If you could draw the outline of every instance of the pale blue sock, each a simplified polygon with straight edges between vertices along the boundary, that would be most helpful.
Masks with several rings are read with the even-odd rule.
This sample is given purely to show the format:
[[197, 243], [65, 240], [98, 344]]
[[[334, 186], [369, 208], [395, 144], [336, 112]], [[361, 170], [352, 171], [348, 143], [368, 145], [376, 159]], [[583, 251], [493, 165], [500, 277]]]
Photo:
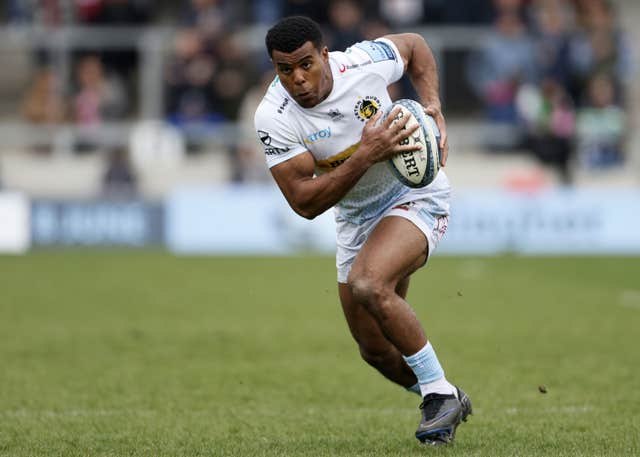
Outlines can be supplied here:
[[425, 385], [435, 381], [444, 377], [444, 371], [441, 366], [430, 342], [428, 342], [422, 349], [415, 354], [410, 356], [403, 356], [405, 360], [416, 376], [420, 385]]

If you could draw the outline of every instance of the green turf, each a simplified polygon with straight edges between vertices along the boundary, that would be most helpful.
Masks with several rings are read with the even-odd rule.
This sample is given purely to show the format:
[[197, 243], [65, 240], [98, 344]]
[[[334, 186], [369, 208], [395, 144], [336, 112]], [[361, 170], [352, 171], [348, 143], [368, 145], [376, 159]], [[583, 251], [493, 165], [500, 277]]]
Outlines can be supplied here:
[[[41, 252], [22, 257], [0, 257], [0, 455], [13, 456], [357, 456], [463, 455], [468, 456], [640, 456], [640, 258], [434, 258], [429, 267], [414, 276], [409, 297], [424, 323], [450, 379], [464, 387], [474, 401], [475, 413], [459, 430], [455, 446], [444, 449], [420, 448], [412, 435], [418, 420], [418, 398], [387, 382], [361, 361], [345, 326], [336, 295], [332, 258], [176, 258], [158, 252]], [[548, 393], [539, 393], [538, 386], [545, 385]]]

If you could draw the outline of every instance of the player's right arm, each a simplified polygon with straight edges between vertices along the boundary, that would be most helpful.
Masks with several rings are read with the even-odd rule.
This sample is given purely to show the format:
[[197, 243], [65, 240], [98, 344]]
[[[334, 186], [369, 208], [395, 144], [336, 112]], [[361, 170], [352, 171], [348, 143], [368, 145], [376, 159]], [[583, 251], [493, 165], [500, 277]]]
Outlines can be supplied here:
[[373, 164], [386, 160], [398, 153], [418, 150], [420, 146], [398, 144], [407, 137], [418, 127], [403, 129], [409, 118], [402, 119], [392, 127], [391, 126], [396, 111], [391, 113], [384, 122], [376, 125], [382, 113], [378, 112], [365, 125], [358, 148], [350, 158], [330, 172], [315, 176], [315, 160], [308, 150], [274, 166], [270, 170], [275, 180], [289, 204], [296, 213], [308, 219], [313, 219], [338, 203]]

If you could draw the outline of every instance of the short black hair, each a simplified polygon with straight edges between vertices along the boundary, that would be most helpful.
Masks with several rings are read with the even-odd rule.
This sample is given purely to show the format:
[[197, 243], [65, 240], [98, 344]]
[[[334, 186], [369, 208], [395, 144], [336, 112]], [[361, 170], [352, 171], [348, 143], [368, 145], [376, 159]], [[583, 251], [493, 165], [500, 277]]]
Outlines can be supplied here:
[[307, 41], [311, 41], [316, 49], [321, 50], [324, 43], [320, 27], [316, 22], [309, 18], [304, 16], [291, 16], [282, 19], [269, 29], [265, 38], [265, 42], [270, 58], [274, 49], [286, 53], [290, 53], [304, 45]]

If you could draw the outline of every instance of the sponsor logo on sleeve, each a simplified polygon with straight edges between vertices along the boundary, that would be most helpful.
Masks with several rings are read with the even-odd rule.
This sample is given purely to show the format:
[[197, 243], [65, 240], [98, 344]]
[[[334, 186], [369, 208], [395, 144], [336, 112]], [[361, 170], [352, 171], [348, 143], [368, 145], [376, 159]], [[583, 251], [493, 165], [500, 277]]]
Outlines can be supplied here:
[[266, 155], [277, 155], [285, 153], [291, 149], [287, 147], [283, 148], [271, 147], [272, 138], [268, 132], [262, 130], [258, 130], [258, 135], [260, 140], [265, 147], [264, 151]]
[[284, 111], [287, 106], [288, 106], [289, 102], [289, 98], [287, 97], [285, 97], [285, 98], [279, 107], [277, 111], [279, 114], [283, 114]]
[[261, 130], [258, 130], [259, 139], [265, 146], [269, 146], [270, 145], [272, 140], [269, 133], [265, 131]]
[[387, 43], [380, 41], [364, 41], [354, 45], [355, 47], [360, 49], [367, 53], [373, 62], [381, 62], [387, 60], [397, 60], [396, 56], [392, 48]]
[[263, 149], [266, 155], [278, 155], [283, 154], [291, 150], [287, 147], [285, 148], [267, 147]]

